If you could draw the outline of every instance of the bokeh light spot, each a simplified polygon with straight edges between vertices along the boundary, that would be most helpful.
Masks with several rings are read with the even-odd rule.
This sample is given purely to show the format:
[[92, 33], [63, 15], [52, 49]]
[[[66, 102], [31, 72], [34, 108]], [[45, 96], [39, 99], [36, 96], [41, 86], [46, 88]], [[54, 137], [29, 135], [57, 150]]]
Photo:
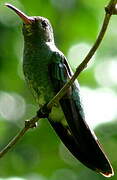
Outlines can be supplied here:
[[[91, 47], [89, 44], [85, 43], [79, 43], [74, 45], [69, 49], [68, 54], [68, 59], [70, 64], [73, 69], [76, 69], [77, 67], [83, 60], [89, 51]], [[94, 63], [94, 61], [90, 61], [88, 65], [88, 68], [92, 66]], [[95, 56], [92, 57], [95, 58]]]
[[117, 116], [117, 96], [114, 92], [109, 89], [105, 89], [101, 88], [93, 90], [86, 87], [83, 87], [81, 90], [82, 98], [85, 114], [86, 120], [90, 127], [94, 128], [98, 125], [102, 123], [105, 123], [114, 120]]
[[56, 171], [55, 171], [52, 176], [51, 179], [52, 180], [77, 180], [77, 178], [78, 178], [76, 173], [73, 171], [69, 169], [60, 169]]
[[95, 71], [95, 77], [98, 83], [102, 86], [112, 86], [117, 85], [117, 58], [116, 58], [109, 60], [105, 60], [100, 63], [100, 64], [96, 66]]
[[26, 106], [25, 103], [24, 99], [19, 95], [15, 93], [12, 93], [0, 92], [0, 115], [7, 120], [11, 120], [12, 121], [20, 119], [23, 115], [24, 115]]
[[35, 174], [34, 173], [27, 175], [27, 179], [30, 180], [47, 180], [47, 178], [39, 174]]
[[26, 180], [26, 179], [18, 177], [12, 177], [4, 179], [5, 180]]

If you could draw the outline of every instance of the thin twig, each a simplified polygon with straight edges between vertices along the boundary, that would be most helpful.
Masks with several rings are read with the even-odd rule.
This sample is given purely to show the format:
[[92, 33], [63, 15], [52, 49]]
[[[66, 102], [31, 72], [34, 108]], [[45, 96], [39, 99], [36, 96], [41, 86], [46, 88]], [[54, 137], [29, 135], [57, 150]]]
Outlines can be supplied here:
[[[111, 15], [115, 13], [115, 5], [117, 2], [117, 0], [110, 0], [110, 1], [107, 7], [105, 8], [106, 12], [103, 24], [100, 32], [93, 46], [83, 61], [78, 67], [72, 78], [66, 84], [57, 94], [47, 105], [47, 108], [50, 109], [51, 109], [53, 105], [57, 103], [64, 95], [67, 91], [67, 89], [71, 86], [78, 76], [84, 69], [87, 65], [87, 64], [90, 60], [98, 48], [103, 38], [108, 26]], [[36, 122], [40, 119], [38, 115], [37, 115], [30, 120], [28, 121], [25, 121], [25, 126], [5, 147], [1, 150], [0, 154], [0, 158], [1, 158], [17, 143], [24, 135], [30, 128], [36, 127]]]
[[36, 124], [34, 124], [38, 121], [39, 117], [37, 117], [37, 114], [36, 116], [31, 119], [32, 120], [26, 121], [25, 122], [25, 126], [12, 140], [8, 143], [9, 144], [5, 146], [0, 152], [0, 158], [2, 158], [15, 144], [20, 140], [22, 136], [24, 136], [25, 133], [31, 128], [36, 127]]
[[105, 8], [106, 12], [107, 12], [112, 15], [117, 15], [117, 0], [110, 0], [110, 1], [107, 7]]
[[77, 68], [76, 71], [72, 77], [64, 86], [48, 104], [47, 106], [50, 110], [52, 108], [53, 104], [56, 104], [65, 94], [67, 90], [74, 82], [79, 75], [84, 69], [87, 65], [90, 60], [98, 48], [103, 38], [108, 26], [111, 15], [111, 14], [106, 13], [105, 16], [103, 24], [100, 32], [98, 36], [96, 41], [95, 42], [93, 46], [85, 58], [82, 62]]
[[26, 132], [29, 128], [24, 127], [13, 139], [9, 142], [7, 146], [5, 146], [5, 148], [1, 150], [0, 155], [0, 159], [2, 157], [14, 146], [18, 141]]

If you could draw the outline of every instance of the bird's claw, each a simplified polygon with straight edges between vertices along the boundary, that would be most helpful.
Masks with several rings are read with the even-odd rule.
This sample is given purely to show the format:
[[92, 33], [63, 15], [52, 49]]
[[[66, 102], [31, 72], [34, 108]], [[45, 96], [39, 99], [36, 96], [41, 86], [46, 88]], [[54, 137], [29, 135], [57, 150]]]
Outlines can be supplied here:
[[47, 108], [47, 104], [46, 104], [40, 108], [37, 112], [38, 119], [39, 118], [48, 118], [51, 111], [51, 110]]

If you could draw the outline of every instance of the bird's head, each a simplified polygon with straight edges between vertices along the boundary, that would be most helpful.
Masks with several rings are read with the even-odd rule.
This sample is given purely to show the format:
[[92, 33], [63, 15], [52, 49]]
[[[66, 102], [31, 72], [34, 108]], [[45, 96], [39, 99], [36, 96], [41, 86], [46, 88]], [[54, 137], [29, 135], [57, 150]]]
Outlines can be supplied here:
[[23, 23], [23, 32], [25, 40], [29, 40], [45, 42], [52, 42], [54, 39], [53, 34], [53, 30], [51, 25], [48, 19], [40, 16], [28, 16], [18, 9], [12, 5], [7, 3], [5, 5], [11, 9], [22, 19]]

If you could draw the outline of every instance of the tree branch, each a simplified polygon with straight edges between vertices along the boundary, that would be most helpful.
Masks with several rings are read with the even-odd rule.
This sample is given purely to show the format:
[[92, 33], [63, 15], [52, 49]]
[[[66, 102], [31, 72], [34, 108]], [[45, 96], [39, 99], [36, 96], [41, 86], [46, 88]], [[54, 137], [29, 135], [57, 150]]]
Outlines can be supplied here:
[[[60, 99], [64, 96], [67, 91], [67, 90], [74, 82], [79, 75], [84, 69], [87, 65], [90, 60], [98, 48], [103, 38], [108, 26], [111, 15], [116, 14], [117, 14], [117, 10], [116, 3], [117, 5], [117, 0], [110, 0], [110, 1], [106, 8], [105, 7], [105, 12], [106, 12], [102, 27], [100, 32], [97, 38], [97, 39], [89, 52], [82, 62], [77, 68], [76, 71], [72, 77], [65, 85], [56, 95], [47, 105], [47, 108], [50, 109], [51, 109], [54, 104], [58, 103]], [[0, 154], [0, 158], [1, 158], [17, 143], [24, 135], [30, 128], [32, 128], [36, 127], [36, 122], [42, 117], [38, 115], [35, 115], [31, 120], [27, 121], [25, 121], [25, 126], [5, 147], [1, 150]], [[41, 113], [41, 110], [40, 111]]]
[[39, 119], [39, 118], [36, 114], [36, 116], [32, 118], [32, 119], [28, 121], [26, 119], [25, 123], [25, 127], [11, 140], [0, 152], [0, 158], [1, 158], [15, 145], [21, 138], [22, 137], [23, 137], [26, 132], [31, 128], [32, 128], [36, 127], [36, 123]]
[[112, 14], [109, 14], [106, 12], [102, 27], [100, 32], [97, 38], [97, 39], [94, 44], [85, 58], [77, 68], [76, 71], [72, 77], [64, 86], [56, 95], [48, 104], [47, 106], [50, 110], [51, 109], [53, 105], [57, 103], [65, 94], [67, 90], [73, 83], [79, 75], [84, 69], [87, 65], [90, 60], [98, 48], [102, 40], [107, 29], [107, 25], [108, 26], [111, 15]]
[[29, 128], [24, 127], [12, 140], [7, 144], [9, 145], [4, 146], [6, 147], [2, 149], [0, 153], [0, 158], [4, 156], [13, 146], [17, 143], [22, 136], [24, 136], [24, 135]]

